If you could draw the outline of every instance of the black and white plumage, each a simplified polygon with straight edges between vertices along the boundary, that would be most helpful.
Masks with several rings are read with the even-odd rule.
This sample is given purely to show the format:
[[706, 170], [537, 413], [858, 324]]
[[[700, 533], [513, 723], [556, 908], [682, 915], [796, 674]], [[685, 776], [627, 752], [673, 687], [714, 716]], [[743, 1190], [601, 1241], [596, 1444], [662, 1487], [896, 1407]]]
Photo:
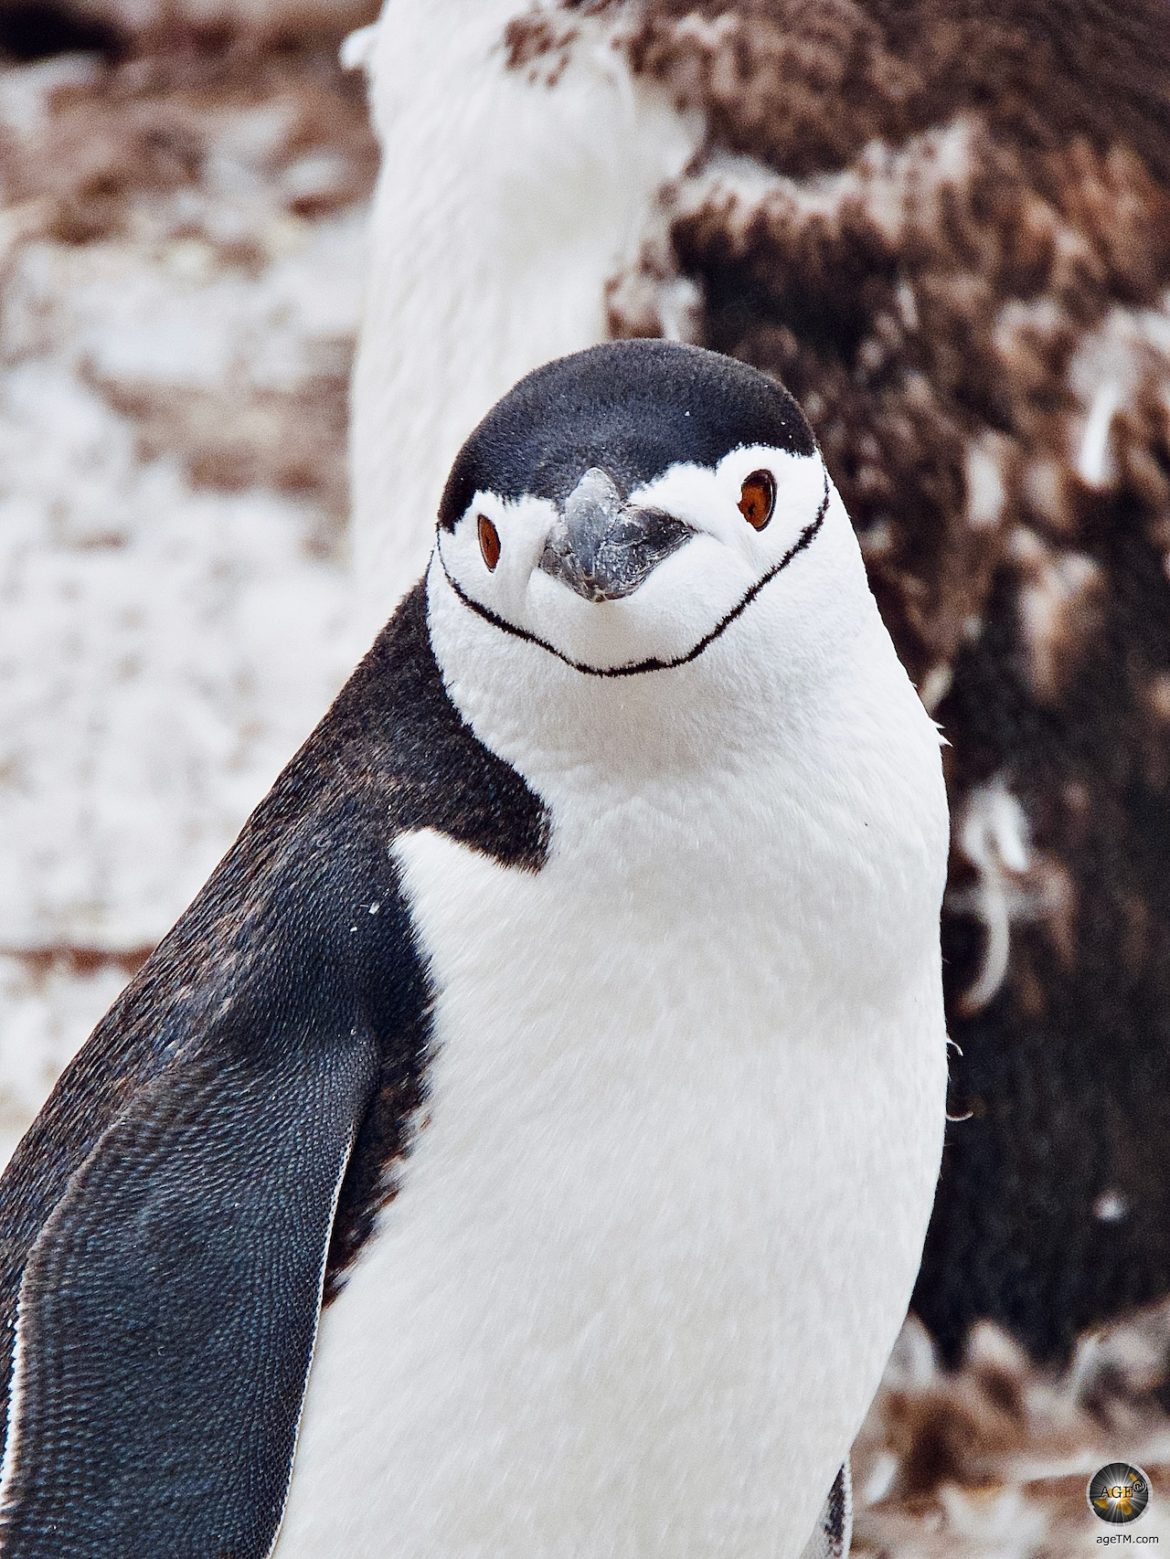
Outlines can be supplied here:
[[65, 1075], [0, 1180], [3, 1345], [0, 1362], [7, 1412], [3, 1554], [152, 1555], [176, 1552], [266, 1553], [281, 1509], [324, 1282], [335, 1283], [368, 1231], [421, 1096], [427, 991], [388, 843], [400, 830], [431, 825], [519, 870], [538, 863], [546, 846], [543, 810], [525, 784], [471, 736], [451, 705], [428, 643], [421, 591], [414, 594], [359, 668], [320, 727], [284, 772], [210, 882], [100, 1025]]
[[[946, 732], [954, 838], [944, 933], [950, 1024], [956, 1043], [948, 1153], [915, 1305], [952, 1361], [976, 1320], [992, 1317], [1042, 1357], [1062, 1356], [1085, 1330], [1169, 1293], [1170, 893], [1163, 838], [1170, 789], [1170, 430], [1164, 388], [1170, 369], [1170, 38], [1164, 0], [1000, 0], [978, 5], [935, 0], [608, 0], [601, 5], [486, 0], [457, 38], [434, 3], [392, 0], [371, 43], [371, 99], [385, 154], [372, 232], [371, 288], [355, 383], [354, 484], [364, 585], [378, 602], [398, 593], [428, 541], [405, 527], [404, 493], [436, 492], [472, 401], [543, 357], [613, 335], [671, 335], [729, 352], [781, 377], [807, 406], [859, 534], [871, 579], [901, 655]], [[427, 343], [426, 394], [417, 395], [416, 341]]]
[[216, 873], [67, 1071], [0, 1183], [7, 1432], [0, 1492], [0, 1552], [8, 1559], [210, 1553], [464, 1559], [481, 1554], [828, 1559], [848, 1544], [847, 1454], [909, 1300], [937, 1173], [946, 1075], [937, 928], [947, 835], [937, 734], [903, 674], [869, 593], [854, 535], [803, 417], [785, 392], [747, 368], [690, 348], [643, 343], [609, 347], [544, 368], [495, 409], [469, 441], [448, 482], [432, 564]]

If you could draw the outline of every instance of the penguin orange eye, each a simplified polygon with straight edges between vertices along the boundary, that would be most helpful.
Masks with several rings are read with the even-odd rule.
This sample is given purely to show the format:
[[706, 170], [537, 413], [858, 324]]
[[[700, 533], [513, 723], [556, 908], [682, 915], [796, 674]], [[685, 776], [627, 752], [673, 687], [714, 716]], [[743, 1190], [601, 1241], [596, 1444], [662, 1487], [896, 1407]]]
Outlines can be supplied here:
[[482, 554], [489, 571], [494, 571], [499, 561], [501, 553], [501, 542], [497, 528], [487, 516], [481, 514], [478, 518], [478, 538]]
[[738, 507], [744, 518], [758, 531], [765, 528], [772, 516], [776, 492], [774, 478], [767, 470], [757, 470], [748, 475], [742, 484]]

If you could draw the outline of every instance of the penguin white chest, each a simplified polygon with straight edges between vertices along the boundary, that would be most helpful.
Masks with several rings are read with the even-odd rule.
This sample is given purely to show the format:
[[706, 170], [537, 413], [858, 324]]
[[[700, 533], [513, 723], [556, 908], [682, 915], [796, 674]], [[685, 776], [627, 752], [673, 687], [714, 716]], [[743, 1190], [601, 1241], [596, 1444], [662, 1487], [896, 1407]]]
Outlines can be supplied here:
[[908, 1301], [937, 1170], [944, 1070], [942, 1018], [922, 916], [894, 947], [877, 875], [866, 865], [826, 872], [823, 820], [762, 836], [758, 826], [768, 778], [711, 797], [638, 797], [555, 819], [552, 855], [539, 873], [508, 870], [433, 833], [410, 836], [397, 850], [436, 993], [429, 1100], [395, 1200], [322, 1324], [279, 1559], [324, 1552], [434, 1559], [609, 1555], [616, 1559], [772, 1559], [798, 1553], [868, 1402]]

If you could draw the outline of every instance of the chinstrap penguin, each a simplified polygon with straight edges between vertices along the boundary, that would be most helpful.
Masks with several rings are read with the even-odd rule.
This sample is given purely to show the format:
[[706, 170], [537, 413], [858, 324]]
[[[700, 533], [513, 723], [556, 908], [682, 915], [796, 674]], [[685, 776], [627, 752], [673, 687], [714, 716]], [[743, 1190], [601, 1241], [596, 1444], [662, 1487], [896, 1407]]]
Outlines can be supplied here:
[[900, 666], [868, 588], [853, 531], [799, 407], [756, 371], [695, 348], [629, 341], [558, 360], [524, 379], [478, 426], [451, 470], [430, 566], [212, 878], [67, 1070], [0, 1183], [0, 1305], [8, 1426], [0, 1487], [0, 1553], [7, 1559], [345, 1554], [353, 1559], [789, 1559], [848, 1547], [847, 1454], [905, 1312], [930, 1210], [943, 1137], [945, 1057], [938, 930], [948, 831], [937, 733]]

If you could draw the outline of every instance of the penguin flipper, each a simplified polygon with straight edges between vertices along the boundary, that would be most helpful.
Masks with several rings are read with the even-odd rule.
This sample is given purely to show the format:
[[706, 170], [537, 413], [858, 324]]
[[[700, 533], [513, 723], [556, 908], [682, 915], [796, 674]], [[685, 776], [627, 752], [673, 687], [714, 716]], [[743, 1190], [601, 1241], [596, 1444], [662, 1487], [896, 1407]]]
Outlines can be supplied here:
[[802, 1552], [801, 1559], [846, 1559], [850, 1551], [852, 1524], [852, 1495], [849, 1465], [847, 1460], [838, 1472], [817, 1522], [816, 1528]]
[[317, 1325], [335, 1204], [356, 1134], [376, 1085], [378, 1058], [374, 1036], [325, 1016], [311, 1001], [297, 1019], [258, 1037], [244, 1012], [216, 1026], [210, 1041], [186, 1047], [108, 1126], [44, 1224], [30, 1255], [20, 1290], [10, 1424], [0, 1492], [0, 1550], [7, 1559], [156, 1559], [160, 1556], [230, 1554], [233, 1559], [259, 1559], [271, 1551], [282, 1514]]

